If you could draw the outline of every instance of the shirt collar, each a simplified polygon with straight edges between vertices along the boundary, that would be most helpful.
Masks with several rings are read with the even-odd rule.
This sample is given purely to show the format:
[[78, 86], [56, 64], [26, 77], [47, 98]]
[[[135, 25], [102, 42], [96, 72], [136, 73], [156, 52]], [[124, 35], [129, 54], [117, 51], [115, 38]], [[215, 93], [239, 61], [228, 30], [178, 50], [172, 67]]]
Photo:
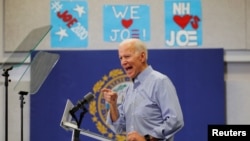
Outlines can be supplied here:
[[145, 69], [135, 78], [134, 83], [138, 82], [142, 82], [146, 79], [147, 75], [148, 77], [149, 75], [153, 70], [153, 69], [150, 65]]

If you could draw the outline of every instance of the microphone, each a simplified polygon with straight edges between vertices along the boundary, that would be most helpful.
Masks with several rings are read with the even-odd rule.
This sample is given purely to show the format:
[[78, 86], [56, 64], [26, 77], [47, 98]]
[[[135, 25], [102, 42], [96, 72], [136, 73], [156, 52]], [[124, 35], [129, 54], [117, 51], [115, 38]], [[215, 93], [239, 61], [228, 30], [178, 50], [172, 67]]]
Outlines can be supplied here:
[[70, 111], [71, 114], [75, 113], [77, 111], [81, 108], [82, 108], [83, 105], [86, 104], [90, 103], [93, 99], [94, 100], [95, 97], [94, 94], [93, 94], [90, 92], [84, 96], [84, 98], [78, 101], [77, 105], [74, 106]]

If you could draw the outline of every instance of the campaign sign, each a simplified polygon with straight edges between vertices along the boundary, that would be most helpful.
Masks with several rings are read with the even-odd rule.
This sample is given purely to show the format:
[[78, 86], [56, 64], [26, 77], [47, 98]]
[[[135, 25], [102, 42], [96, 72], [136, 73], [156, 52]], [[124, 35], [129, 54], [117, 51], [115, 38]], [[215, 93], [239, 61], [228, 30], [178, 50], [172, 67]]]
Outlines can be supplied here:
[[130, 38], [138, 38], [144, 41], [149, 41], [150, 39], [150, 21], [149, 6], [147, 5], [105, 5], [103, 9], [103, 25], [104, 31], [103, 33], [104, 41], [109, 42], [119, 42], [125, 39]]
[[202, 44], [202, 25], [201, 14], [202, 16], [201, 9], [201, 4], [200, 0], [165, 0], [165, 43], [167, 47], [188, 47], [201, 46]]
[[51, 34], [51, 47], [54, 48], [83, 48], [87, 47], [88, 43], [88, 6], [86, 1], [82, 0], [51, 0], [51, 23], [52, 27]]

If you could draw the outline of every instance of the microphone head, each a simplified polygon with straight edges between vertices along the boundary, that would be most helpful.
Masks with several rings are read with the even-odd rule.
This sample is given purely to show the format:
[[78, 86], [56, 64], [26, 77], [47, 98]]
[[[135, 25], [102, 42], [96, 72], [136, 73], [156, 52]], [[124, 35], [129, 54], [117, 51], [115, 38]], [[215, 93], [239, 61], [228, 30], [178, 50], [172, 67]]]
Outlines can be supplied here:
[[89, 92], [89, 93], [85, 95], [83, 100], [86, 101], [83, 103], [87, 103], [87, 104], [93, 100], [94, 100], [95, 97], [93, 93]]

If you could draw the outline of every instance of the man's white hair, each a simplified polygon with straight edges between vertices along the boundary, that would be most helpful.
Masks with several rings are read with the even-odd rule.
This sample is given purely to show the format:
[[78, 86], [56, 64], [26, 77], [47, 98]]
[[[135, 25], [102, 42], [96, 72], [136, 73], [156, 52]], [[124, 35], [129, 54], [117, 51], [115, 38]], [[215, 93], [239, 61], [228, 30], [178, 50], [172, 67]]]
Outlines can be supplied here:
[[146, 60], [148, 59], [148, 51], [146, 46], [145, 43], [143, 43], [140, 39], [134, 38], [129, 38], [131, 39], [126, 39], [122, 41], [119, 45], [119, 47], [125, 45], [125, 44], [129, 46], [134, 46], [136, 50], [136, 52], [140, 53], [145, 52]]

